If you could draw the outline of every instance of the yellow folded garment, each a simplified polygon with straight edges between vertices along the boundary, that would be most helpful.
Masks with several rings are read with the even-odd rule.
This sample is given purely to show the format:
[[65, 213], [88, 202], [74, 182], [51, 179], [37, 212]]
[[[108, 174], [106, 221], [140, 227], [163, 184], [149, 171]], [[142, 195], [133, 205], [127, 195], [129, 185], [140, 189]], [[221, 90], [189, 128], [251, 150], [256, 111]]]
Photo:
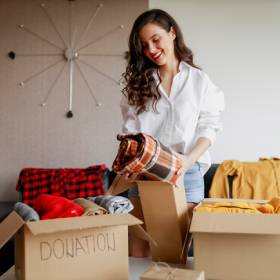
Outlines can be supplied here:
[[246, 213], [267, 214], [280, 214], [280, 198], [278, 197], [272, 199], [268, 202], [264, 204], [253, 203], [243, 202], [225, 202], [205, 203], [196, 207], [193, 211], [200, 212], [205, 212], [226, 213]]
[[[209, 198], [231, 198], [256, 199], [269, 200], [275, 197], [280, 197], [280, 158], [262, 158], [255, 162], [243, 162], [236, 160], [226, 160], [221, 163], [217, 169], [214, 175], [209, 193]], [[231, 189], [229, 183], [228, 176], [232, 176], [233, 177]]]
[[261, 213], [266, 214], [276, 214], [275, 210], [273, 206], [274, 205], [272, 205], [268, 203], [264, 204], [260, 204], [258, 207], [258, 209]]
[[272, 206], [274, 209], [274, 213], [280, 214], [280, 197], [275, 197], [271, 199], [268, 203], [268, 204], [272, 205]]
[[73, 200], [73, 201], [78, 204], [82, 207], [83, 207], [85, 211], [83, 215], [84, 216], [89, 216], [108, 214], [107, 210], [93, 202], [89, 200], [82, 198], [77, 198]]
[[194, 211], [199, 212], [204, 212], [233, 213], [263, 213], [259, 211], [258, 210], [256, 206], [258, 205], [253, 203], [237, 202], [217, 202], [215, 203], [206, 203], [199, 206], [194, 209]]

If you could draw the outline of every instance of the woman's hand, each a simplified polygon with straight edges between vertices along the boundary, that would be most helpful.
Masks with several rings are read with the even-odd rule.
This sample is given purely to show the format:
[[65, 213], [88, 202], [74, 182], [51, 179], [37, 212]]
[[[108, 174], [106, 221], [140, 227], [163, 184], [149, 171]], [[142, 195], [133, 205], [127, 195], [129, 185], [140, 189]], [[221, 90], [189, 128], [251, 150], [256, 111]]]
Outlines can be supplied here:
[[181, 167], [178, 172], [178, 175], [184, 175], [193, 164], [193, 163], [190, 157], [186, 155], [184, 155], [177, 153], [177, 157], [180, 159], [181, 163]]
[[188, 153], [188, 155], [184, 155], [177, 153], [176, 154], [181, 161], [182, 166], [178, 173], [179, 174], [178, 179], [176, 184], [184, 185], [184, 175], [188, 170], [199, 158], [209, 147], [211, 143], [209, 139], [204, 137], [200, 137], [192, 148]]
[[128, 182], [131, 183], [132, 183], [137, 180], [140, 180], [141, 179], [141, 175], [139, 174], [132, 174], [127, 172], [123, 174], [124, 179]]
[[177, 153], [176, 156], [180, 159], [181, 163], [181, 167], [178, 171], [178, 178], [176, 184], [176, 185], [180, 186], [184, 186], [184, 176], [185, 174], [188, 170], [193, 164], [193, 163], [190, 157], [186, 155], [184, 155]]

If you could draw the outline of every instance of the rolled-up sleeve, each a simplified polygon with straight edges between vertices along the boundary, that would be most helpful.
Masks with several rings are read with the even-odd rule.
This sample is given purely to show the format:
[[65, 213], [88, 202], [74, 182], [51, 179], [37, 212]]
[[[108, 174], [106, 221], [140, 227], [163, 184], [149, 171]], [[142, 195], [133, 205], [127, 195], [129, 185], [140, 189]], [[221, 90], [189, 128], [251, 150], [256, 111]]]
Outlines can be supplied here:
[[207, 76], [206, 83], [204, 92], [201, 103], [200, 113], [198, 121], [197, 132], [196, 138], [204, 137], [210, 140], [212, 146], [215, 140], [217, 132], [221, 130], [222, 128], [221, 118], [221, 114], [224, 109], [224, 95], [222, 91], [212, 83]]
[[126, 97], [124, 95], [121, 100], [120, 105], [123, 120], [122, 127], [122, 133], [134, 133], [139, 132], [140, 128], [139, 124], [139, 120], [135, 109], [131, 106], [128, 103], [128, 101]]

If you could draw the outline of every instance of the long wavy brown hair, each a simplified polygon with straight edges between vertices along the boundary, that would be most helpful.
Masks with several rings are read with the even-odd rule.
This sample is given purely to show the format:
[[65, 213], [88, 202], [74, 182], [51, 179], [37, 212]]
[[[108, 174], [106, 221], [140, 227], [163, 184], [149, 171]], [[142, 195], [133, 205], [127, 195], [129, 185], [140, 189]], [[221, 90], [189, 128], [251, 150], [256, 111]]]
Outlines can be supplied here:
[[159, 80], [161, 81], [157, 70], [158, 66], [150, 60], [144, 55], [142, 44], [139, 37], [140, 30], [147, 24], [151, 23], [156, 24], [168, 32], [169, 32], [173, 26], [176, 36], [174, 43], [175, 54], [178, 60], [187, 62], [190, 65], [196, 68], [201, 69], [193, 63], [193, 52], [185, 45], [182, 32], [176, 21], [165, 11], [158, 9], [152, 9], [143, 13], [135, 20], [129, 38], [129, 50], [126, 54], [127, 64], [126, 70], [122, 75], [125, 82], [125, 86], [122, 90], [122, 92], [127, 98], [130, 105], [135, 106], [138, 115], [146, 110], [146, 105], [151, 99], [155, 111], [156, 109], [156, 102], [160, 99], [160, 95], [154, 73], [158, 75]]

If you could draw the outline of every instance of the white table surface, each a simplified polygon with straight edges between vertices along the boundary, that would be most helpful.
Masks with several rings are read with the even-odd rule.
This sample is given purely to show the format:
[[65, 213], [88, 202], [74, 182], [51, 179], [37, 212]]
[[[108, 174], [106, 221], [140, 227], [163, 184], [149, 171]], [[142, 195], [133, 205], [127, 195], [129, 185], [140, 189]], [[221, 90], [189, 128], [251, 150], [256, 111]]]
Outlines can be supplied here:
[[[151, 262], [152, 262], [150, 258], [136, 258], [130, 257], [129, 260], [129, 267], [130, 273], [129, 280], [139, 280], [140, 276], [144, 273], [151, 264]], [[14, 267], [12, 267], [4, 274], [0, 277], [1, 280], [16, 280], [15, 275]], [[190, 269], [194, 268], [193, 267], [193, 259], [189, 257], [187, 267]]]

